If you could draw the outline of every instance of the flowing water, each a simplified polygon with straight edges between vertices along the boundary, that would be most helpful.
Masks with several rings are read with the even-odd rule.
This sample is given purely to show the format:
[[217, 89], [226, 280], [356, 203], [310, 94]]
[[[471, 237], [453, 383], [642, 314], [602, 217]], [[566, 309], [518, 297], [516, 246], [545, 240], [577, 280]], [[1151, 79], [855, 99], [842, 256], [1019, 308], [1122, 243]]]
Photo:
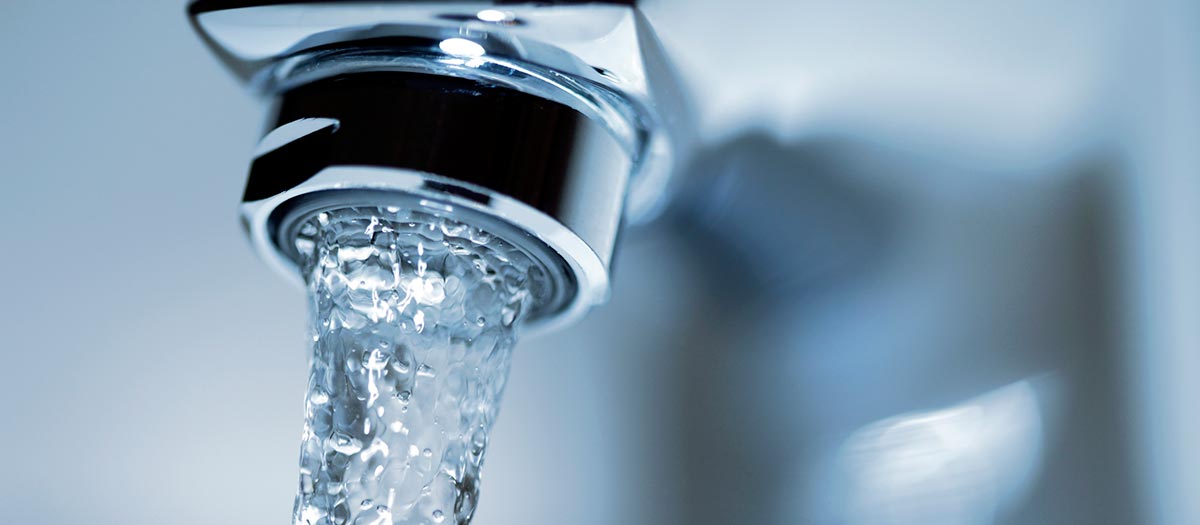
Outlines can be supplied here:
[[523, 252], [486, 232], [433, 214], [394, 208], [348, 208], [321, 213], [303, 226], [296, 244], [304, 259], [311, 306], [312, 354], [300, 464], [300, 484], [292, 521], [298, 525], [466, 524], [470, 521], [478, 502], [480, 469], [508, 369], [516, 330], [538, 286], [544, 285], [544, 274]]

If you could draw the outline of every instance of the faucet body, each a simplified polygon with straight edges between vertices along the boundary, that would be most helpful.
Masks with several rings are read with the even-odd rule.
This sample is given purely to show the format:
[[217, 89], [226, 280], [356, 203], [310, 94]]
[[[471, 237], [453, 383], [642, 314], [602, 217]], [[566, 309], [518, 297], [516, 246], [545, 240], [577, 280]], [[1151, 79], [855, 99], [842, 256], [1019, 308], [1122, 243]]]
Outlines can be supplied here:
[[252, 165], [240, 213], [250, 238], [264, 258], [287, 275], [298, 277], [292, 237], [304, 218], [328, 206], [390, 202], [467, 214], [473, 223], [504, 234], [552, 270], [553, 291], [535, 306], [530, 323], [543, 327], [569, 323], [608, 297], [609, 270], [621, 224], [645, 220], [661, 210], [678, 153], [685, 143], [684, 104], [655, 37], [631, 2], [560, 2], [532, 4], [435, 2], [316, 2], [195, 0], [188, 8], [195, 29], [232, 72], [275, 108]]

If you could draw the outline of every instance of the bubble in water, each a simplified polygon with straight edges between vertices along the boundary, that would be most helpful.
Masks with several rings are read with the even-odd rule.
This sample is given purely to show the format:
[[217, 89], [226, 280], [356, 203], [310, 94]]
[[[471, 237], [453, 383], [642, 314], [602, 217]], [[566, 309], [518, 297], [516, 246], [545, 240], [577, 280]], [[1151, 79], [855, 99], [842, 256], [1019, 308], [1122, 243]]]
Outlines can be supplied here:
[[393, 369], [398, 373], [403, 374], [407, 374], [410, 369], [410, 364], [406, 361], [400, 360], [398, 359], [391, 362], [391, 364]]
[[406, 289], [411, 297], [420, 304], [427, 305], [439, 305], [444, 301], [446, 296], [445, 289], [445, 284], [440, 274], [433, 272], [426, 272], [423, 276], [412, 279], [407, 286]]
[[341, 433], [335, 433], [330, 440], [333, 443], [329, 446], [334, 450], [342, 454], [349, 455], [355, 454], [362, 450], [363, 446], [361, 441], [357, 439]]
[[339, 209], [323, 213], [302, 226], [303, 242], [298, 242], [309, 287], [314, 338], [299, 487], [293, 519], [296, 525], [380, 525], [470, 522], [478, 501], [479, 471], [509, 364], [512, 344], [534, 288], [544, 289], [543, 273], [525, 253], [482, 230], [427, 213], [395, 208]]
[[387, 365], [388, 357], [377, 349], [364, 353], [362, 366], [366, 369], [375, 372], [382, 371]]

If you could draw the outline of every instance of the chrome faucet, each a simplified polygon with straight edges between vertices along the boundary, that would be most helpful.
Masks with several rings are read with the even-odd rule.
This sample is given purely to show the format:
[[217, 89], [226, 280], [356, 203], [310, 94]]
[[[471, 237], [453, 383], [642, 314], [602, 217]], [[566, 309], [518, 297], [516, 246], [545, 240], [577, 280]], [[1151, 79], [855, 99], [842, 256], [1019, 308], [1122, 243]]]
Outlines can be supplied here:
[[531, 315], [530, 323], [542, 327], [569, 323], [608, 298], [611, 261], [621, 224], [646, 220], [661, 210], [688, 130], [684, 101], [651, 28], [630, 2], [474, 3], [440, 2], [370, 2], [247, 0], [196, 0], [188, 8], [194, 27], [227, 68], [275, 107], [252, 163], [241, 209], [244, 227], [262, 257], [289, 277], [298, 278], [293, 240], [300, 219], [319, 207], [393, 203], [449, 209], [490, 230], [504, 233], [552, 270], [553, 292]]

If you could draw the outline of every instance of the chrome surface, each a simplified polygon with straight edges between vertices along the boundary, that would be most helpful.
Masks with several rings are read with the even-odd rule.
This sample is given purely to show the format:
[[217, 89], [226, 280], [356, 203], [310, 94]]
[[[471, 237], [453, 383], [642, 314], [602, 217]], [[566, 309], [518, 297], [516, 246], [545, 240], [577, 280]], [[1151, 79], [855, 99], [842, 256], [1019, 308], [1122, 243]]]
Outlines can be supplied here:
[[552, 326], [577, 320], [589, 307], [607, 300], [609, 267], [619, 229], [621, 209], [632, 162], [620, 143], [601, 125], [566, 106], [514, 90], [453, 77], [376, 69], [331, 77], [302, 84], [283, 93], [277, 106], [274, 129], [263, 138], [251, 169], [242, 208], [243, 221], [258, 252], [284, 274], [298, 279], [287, 223], [296, 220], [294, 209], [310, 209], [319, 194], [324, 207], [371, 204], [371, 196], [379, 206], [400, 201], [457, 215], [469, 213], [461, 219], [523, 246], [550, 270], [556, 288], [530, 313], [534, 326]]
[[486, 70], [497, 68], [535, 73], [521, 83], [536, 91], [540, 82], [571, 84], [579, 96], [607, 99], [620, 105], [626, 121], [606, 120], [619, 134], [634, 137], [636, 166], [629, 187], [625, 218], [636, 223], [653, 218], [663, 207], [680, 152], [689, 146], [691, 131], [686, 102], [656, 37], [639, 10], [622, 2], [515, 4], [504, 2], [270, 2], [194, 2], [190, 11], [193, 25], [228, 68], [262, 94], [272, 94], [280, 89], [280, 75], [287, 76], [297, 57], [323, 49], [383, 38], [416, 38], [436, 42], [459, 39], [475, 43], [484, 51], [478, 56], [463, 57], [443, 52], [442, 63], [452, 65], [457, 76], [497, 78]]
[[[542, 326], [577, 320], [589, 307], [607, 300], [609, 268], [621, 224], [652, 219], [663, 208], [677, 154], [687, 145], [684, 104], [659, 46], [640, 13], [627, 2], [529, 4], [432, 2], [199, 1], [189, 7], [192, 23], [216, 55], [257, 94], [277, 100], [278, 114], [258, 150], [244, 199], [243, 220], [258, 251], [282, 271], [295, 273], [272, 230], [279, 219], [276, 210], [313, 191], [371, 189], [404, 192], [457, 207], [498, 214], [495, 219], [525, 232], [561, 259], [551, 266], [566, 269], [561, 299], [532, 316]], [[351, 165], [373, 167], [371, 172], [356, 171], [352, 180], [339, 179]], [[353, 80], [372, 79], [341, 92]], [[378, 116], [376, 108], [386, 108], [387, 117]]]

